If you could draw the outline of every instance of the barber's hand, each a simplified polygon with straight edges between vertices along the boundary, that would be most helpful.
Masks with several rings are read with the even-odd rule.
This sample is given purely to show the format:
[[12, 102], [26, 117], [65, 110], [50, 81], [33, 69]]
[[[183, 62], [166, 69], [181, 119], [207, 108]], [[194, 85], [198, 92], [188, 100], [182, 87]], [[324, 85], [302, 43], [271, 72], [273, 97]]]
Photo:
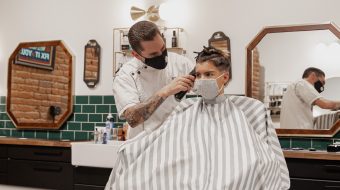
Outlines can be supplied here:
[[171, 95], [173, 95], [179, 92], [184, 91], [190, 91], [194, 84], [195, 77], [190, 75], [186, 75], [184, 76], [178, 77], [176, 78], [170, 83], [164, 87], [159, 91], [158, 90], [158, 95], [165, 98]]

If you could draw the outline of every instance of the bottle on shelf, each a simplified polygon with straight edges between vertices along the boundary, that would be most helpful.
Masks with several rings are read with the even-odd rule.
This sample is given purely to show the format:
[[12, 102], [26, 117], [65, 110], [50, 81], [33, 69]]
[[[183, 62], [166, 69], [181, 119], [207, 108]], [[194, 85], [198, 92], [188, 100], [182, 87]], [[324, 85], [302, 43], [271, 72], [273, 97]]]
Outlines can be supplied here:
[[106, 129], [107, 137], [106, 135], [107, 140], [112, 140], [112, 137], [113, 133], [112, 133], [114, 126], [114, 121], [113, 117], [111, 113], [109, 113], [106, 119]]
[[103, 135], [103, 139], [102, 144], [107, 144], [108, 140], [106, 139], [108, 139], [108, 135], [107, 132], [104, 132]]
[[176, 32], [177, 31], [173, 30], [172, 43], [172, 47], [177, 47], [177, 41]]
[[95, 128], [94, 135], [94, 143], [97, 144], [98, 144], [99, 140], [100, 140], [99, 137], [100, 134], [99, 133], [98, 128]]
[[128, 123], [129, 122], [125, 122], [123, 125], [123, 132], [124, 140], [127, 140], [129, 136], [129, 134], [128, 134], [130, 130], [131, 127], [130, 126]]
[[127, 31], [125, 31], [123, 32], [122, 33], [121, 46], [121, 50], [129, 50], [130, 48], [128, 37], [128, 35]]
[[161, 36], [164, 42], [164, 43], [166, 47], [166, 39], [164, 35], [164, 33], [162, 33]]
[[103, 132], [104, 134], [103, 130], [99, 130], [98, 139], [98, 143], [101, 143], [102, 145], [103, 141]]

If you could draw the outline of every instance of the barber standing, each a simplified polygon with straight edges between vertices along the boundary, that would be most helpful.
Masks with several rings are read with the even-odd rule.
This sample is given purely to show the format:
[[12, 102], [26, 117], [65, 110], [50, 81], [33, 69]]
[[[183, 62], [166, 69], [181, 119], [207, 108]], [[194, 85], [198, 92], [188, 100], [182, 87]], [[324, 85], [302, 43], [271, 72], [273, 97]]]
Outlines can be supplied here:
[[146, 21], [140, 21], [132, 26], [128, 33], [129, 42], [132, 48], [132, 55], [135, 57], [130, 61], [126, 63], [119, 69], [113, 82], [113, 92], [116, 102], [118, 113], [120, 118], [126, 119], [130, 126], [128, 138], [132, 138], [142, 131], [151, 132], [162, 124], [178, 104], [173, 95], [181, 91], [188, 91], [192, 88], [195, 78], [187, 74], [194, 68], [195, 64], [185, 57], [175, 53], [167, 52], [166, 45], [161, 36], [159, 29], [154, 23]]
[[310, 129], [313, 129], [313, 115], [312, 108], [314, 104], [324, 109], [340, 109], [340, 102], [328, 100], [322, 97], [320, 94], [323, 91], [325, 83], [325, 74], [321, 69], [310, 67], [305, 70], [303, 74], [302, 79], [288, 86], [287, 90], [283, 97], [282, 106], [280, 120], [280, 128]]

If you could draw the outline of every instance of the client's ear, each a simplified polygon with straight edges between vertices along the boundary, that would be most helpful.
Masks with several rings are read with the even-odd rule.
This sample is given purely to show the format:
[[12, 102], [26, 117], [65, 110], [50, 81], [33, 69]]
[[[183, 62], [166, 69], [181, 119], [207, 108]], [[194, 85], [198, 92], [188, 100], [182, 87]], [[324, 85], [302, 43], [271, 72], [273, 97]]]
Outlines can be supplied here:
[[226, 86], [229, 82], [229, 72], [225, 72], [223, 75], [223, 81]]

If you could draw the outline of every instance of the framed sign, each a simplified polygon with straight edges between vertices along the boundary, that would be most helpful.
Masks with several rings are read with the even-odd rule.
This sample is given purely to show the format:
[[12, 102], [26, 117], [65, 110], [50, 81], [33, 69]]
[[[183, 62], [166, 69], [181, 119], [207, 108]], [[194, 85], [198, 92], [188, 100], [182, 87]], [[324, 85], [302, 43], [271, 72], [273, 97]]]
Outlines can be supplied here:
[[33, 47], [21, 48], [16, 57], [14, 63], [17, 64], [33, 67], [50, 70], [53, 70], [54, 68], [55, 50], [55, 46], [44, 46], [40, 47]]

